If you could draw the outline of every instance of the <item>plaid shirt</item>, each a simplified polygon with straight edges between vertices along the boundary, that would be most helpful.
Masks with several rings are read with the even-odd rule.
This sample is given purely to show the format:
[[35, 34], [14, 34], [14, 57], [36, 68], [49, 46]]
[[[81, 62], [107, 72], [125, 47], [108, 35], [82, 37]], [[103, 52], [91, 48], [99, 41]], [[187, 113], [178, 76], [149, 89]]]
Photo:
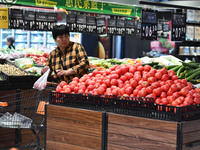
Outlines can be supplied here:
[[80, 78], [82, 76], [86, 73], [88, 73], [89, 61], [86, 53], [83, 46], [80, 44], [72, 42], [71, 41], [67, 47], [66, 47], [65, 51], [61, 51], [58, 47], [50, 53], [49, 57], [47, 61], [46, 65], [50, 67], [51, 71], [54, 71], [55, 75], [57, 69], [67, 70], [71, 68], [75, 71], [75, 75], [65, 76], [58, 77], [56, 74], [57, 79], [61, 81], [65, 81], [69, 83], [72, 79], [76, 76]]

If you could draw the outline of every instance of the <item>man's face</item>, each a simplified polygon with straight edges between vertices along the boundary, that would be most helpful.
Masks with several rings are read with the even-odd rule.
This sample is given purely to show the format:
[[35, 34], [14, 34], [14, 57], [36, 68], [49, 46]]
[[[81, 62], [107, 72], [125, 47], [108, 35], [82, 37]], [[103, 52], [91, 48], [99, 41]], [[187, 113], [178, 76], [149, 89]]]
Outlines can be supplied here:
[[57, 42], [58, 47], [63, 48], [61, 49], [65, 49], [67, 46], [69, 42], [69, 35], [65, 34], [58, 36], [57, 37], [55, 40], [56, 44]]

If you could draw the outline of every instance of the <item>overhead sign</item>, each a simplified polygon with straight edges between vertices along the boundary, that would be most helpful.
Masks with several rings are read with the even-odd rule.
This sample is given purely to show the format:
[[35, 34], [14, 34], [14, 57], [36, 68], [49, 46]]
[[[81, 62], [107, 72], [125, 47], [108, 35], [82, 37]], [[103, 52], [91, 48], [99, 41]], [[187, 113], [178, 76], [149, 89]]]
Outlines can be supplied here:
[[0, 8], [0, 28], [2, 28], [7, 29], [9, 25], [9, 15], [8, 14], [9, 12], [8, 8]]
[[4, 3], [11, 4], [17, 4], [35, 6], [53, 7], [61, 8], [69, 10], [73, 10], [80, 11], [98, 13], [109, 14], [116, 15], [135, 16], [141, 17], [141, 7], [130, 6], [126, 6], [122, 5], [105, 3], [93, 1], [85, 0], [0, 0], [4, 2]]

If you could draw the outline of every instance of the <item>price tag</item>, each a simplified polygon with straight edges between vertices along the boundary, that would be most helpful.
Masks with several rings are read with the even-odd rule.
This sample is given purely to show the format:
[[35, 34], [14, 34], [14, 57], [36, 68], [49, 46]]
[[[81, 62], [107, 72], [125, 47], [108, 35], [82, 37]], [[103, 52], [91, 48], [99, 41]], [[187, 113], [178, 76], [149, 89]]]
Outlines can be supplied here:
[[86, 28], [87, 33], [96, 33], [97, 28], [96, 23], [96, 17], [88, 16], [86, 17], [87, 23], [86, 22], [87, 26], [87, 30]]
[[117, 30], [116, 26], [116, 22], [117, 23], [116, 19], [107, 19], [107, 34], [116, 34], [116, 28]]
[[180, 13], [173, 13], [172, 16], [172, 28], [171, 33], [172, 31], [171, 35], [172, 33], [171, 40], [174, 41], [183, 41], [185, 40], [186, 30], [186, 14]]
[[15, 9], [10, 9], [9, 17], [10, 15], [9, 19], [10, 17], [10, 29], [23, 29], [24, 25], [23, 26], [24, 21], [23, 16], [23, 10]]
[[48, 30], [48, 31], [52, 31], [53, 27], [57, 24], [57, 13], [49, 13], [47, 14], [48, 28], [47, 26]]
[[36, 28], [35, 29], [35, 25], [36, 19], [35, 21], [36, 16], [35, 18], [35, 12], [33, 11], [24, 11], [24, 29], [27, 30], [35, 30]]
[[8, 8], [0, 8], [0, 28], [8, 29], [9, 23], [9, 14], [8, 16], [9, 12]]
[[76, 25], [77, 20], [77, 16], [74, 14], [71, 14], [67, 15], [67, 24], [66, 24], [68, 28], [69, 26], [69, 30], [72, 32], [76, 32], [77, 23]]
[[77, 15], [77, 32], [81, 32], [86, 33], [87, 26], [86, 23], [86, 16], [81, 15]]
[[116, 28], [117, 26], [116, 30], [116, 34], [119, 35], [125, 35], [125, 20], [119, 19], [118, 18], [117, 23]]
[[152, 40], [156, 40], [157, 38], [157, 13], [156, 11], [148, 10], [143, 10], [142, 13], [142, 17], [141, 32], [141, 39]]
[[137, 21], [131, 20], [126, 20], [126, 35], [133, 35], [135, 30], [136, 22]]
[[47, 13], [43, 12], [36, 12], [36, 30], [45, 31], [49, 30], [48, 29], [48, 24], [47, 15], [48, 17]]
[[97, 34], [106, 34], [106, 27], [105, 18], [96, 18], [97, 30]]

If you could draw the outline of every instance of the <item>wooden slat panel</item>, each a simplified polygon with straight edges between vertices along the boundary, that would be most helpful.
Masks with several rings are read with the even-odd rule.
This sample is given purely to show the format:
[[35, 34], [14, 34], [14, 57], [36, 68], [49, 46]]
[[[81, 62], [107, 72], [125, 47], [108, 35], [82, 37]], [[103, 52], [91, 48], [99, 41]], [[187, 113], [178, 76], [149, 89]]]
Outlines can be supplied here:
[[[24, 134], [26, 135], [22, 135], [22, 145], [21, 146], [27, 145], [29, 142], [29, 144], [34, 141], [36, 141], [36, 139], [34, 135], [32, 134]], [[41, 133], [39, 136], [40, 140], [40, 144], [43, 145], [44, 145], [44, 133]], [[35, 142], [34, 143], [35, 145]]]
[[7, 128], [0, 128], [0, 136], [6, 134], [15, 134], [15, 129]]
[[101, 149], [101, 138], [87, 135], [80, 134], [69, 132], [57, 130], [49, 129], [48, 127], [47, 132], [47, 138], [45, 139], [50, 140], [57, 141], [65, 143], [67, 143], [80, 146], [86, 147], [90, 148]]
[[197, 120], [185, 122], [182, 123], [182, 133], [193, 132], [191, 131], [196, 131], [200, 130], [200, 119], [198, 120]]
[[8, 141], [0, 142], [0, 149], [13, 147], [15, 145], [15, 141], [14, 140], [10, 140]]
[[102, 128], [101, 127], [102, 125], [97, 124], [93, 124], [85, 122], [75, 121], [76, 120], [61, 119], [57, 118], [47, 117], [47, 128], [50, 128], [59, 130], [63, 130], [77, 133], [86, 134], [93, 136], [96, 136], [101, 137]]
[[94, 111], [79, 109], [66, 107], [60, 106], [51, 105], [47, 105], [47, 116], [62, 118], [74, 120], [76, 120], [92, 123], [102, 124], [102, 114], [103, 113]]
[[128, 126], [136, 127], [147, 128], [149, 129], [162, 131], [167, 132], [177, 132], [177, 123], [173, 122], [157, 120], [144, 118], [131, 116], [123, 115], [114, 114], [110, 113], [108, 116], [108, 122], [111, 123], [120, 124]]
[[186, 143], [197, 141], [200, 141], [200, 131], [194, 131], [196, 132], [184, 133], [183, 136], [183, 144]]
[[8, 134], [10, 133], [6, 134], [0, 135], [0, 142], [10, 140], [10, 141], [14, 140], [15, 142], [15, 134]]
[[[119, 145], [130, 147], [143, 149], [150, 150], [176, 150], [176, 144], [172, 144], [156, 141], [137, 138], [125, 136], [123, 135], [118, 135], [110, 133], [108, 133], [108, 144], [115, 144], [115, 143]], [[145, 132], [144, 135], [146, 135]]]
[[60, 142], [47, 140], [46, 143], [47, 144], [46, 149], [49, 150], [94, 150], [94, 149], [83, 147], [75, 145], [64, 143], [62, 143]]
[[156, 131], [147, 129], [139, 128], [138, 128], [127, 126], [112, 124], [108, 124], [108, 133], [111, 133], [123, 135], [132, 137], [143, 138], [145, 139], [159, 141], [169, 143], [176, 144], [176, 133], [172, 133]]
[[141, 149], [130, 147], [117, 145], [115, 144], [108, 144], [107, 149], [110, 150], [141, 150]]
[[200, 145], [191, 147], [186, 147], [184, 144], [182, 147], [182, 150], [200, 150]]

